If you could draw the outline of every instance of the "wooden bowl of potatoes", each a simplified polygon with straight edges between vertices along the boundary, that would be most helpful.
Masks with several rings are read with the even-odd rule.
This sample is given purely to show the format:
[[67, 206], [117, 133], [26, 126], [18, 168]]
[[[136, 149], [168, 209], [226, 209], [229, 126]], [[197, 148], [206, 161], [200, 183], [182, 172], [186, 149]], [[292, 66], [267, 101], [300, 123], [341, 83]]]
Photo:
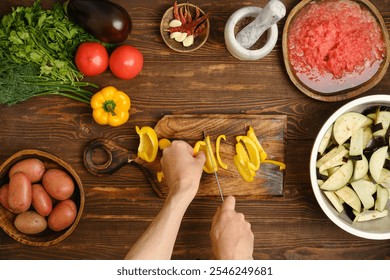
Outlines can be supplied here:
[[72, 234], [79, 222], [84, 209], [85, 197], [82, 183], [78, 175], [70, 165], [61, 159], [45, 151], [30, 149], [17, 152], [6, 160], [0, 167], [0, 216], [1, 228], [13, 239], [23, 244], [37, 246], [50, 246], [60, 242]]

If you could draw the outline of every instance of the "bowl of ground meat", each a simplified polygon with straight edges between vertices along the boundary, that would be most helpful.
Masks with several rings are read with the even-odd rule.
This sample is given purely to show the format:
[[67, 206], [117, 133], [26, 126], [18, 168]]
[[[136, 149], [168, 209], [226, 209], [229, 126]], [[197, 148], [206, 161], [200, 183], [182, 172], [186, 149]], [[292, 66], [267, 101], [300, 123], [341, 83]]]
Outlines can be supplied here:
[[294, 85], [305, 94], [314, 99], [331, 102], [349, 99], [357, 96], [367, 91], [379, 83], [385, 74], [389, 65], [389, 57], [390, 47], [388, 31], [381, 14], [369, 0], [303, 0], [293, 8], [288, 17], [283, 32], [283, 55], [287, 72]]

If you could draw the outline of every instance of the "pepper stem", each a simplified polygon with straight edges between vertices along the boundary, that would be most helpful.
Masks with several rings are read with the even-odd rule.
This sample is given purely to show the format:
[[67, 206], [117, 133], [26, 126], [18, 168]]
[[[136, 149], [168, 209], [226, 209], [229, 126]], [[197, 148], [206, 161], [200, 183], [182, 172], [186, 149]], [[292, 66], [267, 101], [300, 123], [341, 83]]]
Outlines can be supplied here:
[[116, 104], [113, 100], [108, 100], [104, 102], [103, 106], [102, 106], [105, 111], [105, 112], [110, 113], [113, 115], [111, 116], [116, 116], [116, 114], [114, 110], [115, 110]]

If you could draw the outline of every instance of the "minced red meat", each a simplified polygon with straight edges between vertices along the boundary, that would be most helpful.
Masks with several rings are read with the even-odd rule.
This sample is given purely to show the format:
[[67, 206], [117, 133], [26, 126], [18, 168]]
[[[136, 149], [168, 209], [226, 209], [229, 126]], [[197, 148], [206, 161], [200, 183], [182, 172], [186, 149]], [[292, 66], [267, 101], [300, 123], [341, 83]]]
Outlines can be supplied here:
[[375, 62], [379, 60], [383, 60], [385, 48], [384, 41], [380, 27], [373, 15], [366, 9], [354, 1], [344, 0], [337, 1], [329, 0], [327, 1], [317, 1], [307, 5], [292, 22], [289, 29], [288, 44], [290, 62], [292, 66], [297, 73], [310, 75], [314, 73], [322, 75], [332, 74], [335, 79], [341, 78], [347, 73], [357, 72], [361, 73], [365, 68], [370, 66]]

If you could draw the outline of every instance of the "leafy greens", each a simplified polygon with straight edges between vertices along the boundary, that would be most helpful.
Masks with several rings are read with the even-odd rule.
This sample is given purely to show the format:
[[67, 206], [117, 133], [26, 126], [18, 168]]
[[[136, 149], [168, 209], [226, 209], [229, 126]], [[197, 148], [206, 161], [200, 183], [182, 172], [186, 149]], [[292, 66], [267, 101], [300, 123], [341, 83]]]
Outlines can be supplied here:
[[98, 87], [95, 85], [87, 82], [77, 81], [73, 82], [69, 81], [61, 81], [55, 80], [39, 75], [39, 67], [32, 63], [27, 63], [22, 65], [11, 61], [0, 61], [0, 104], [2, 104], [10, 106], [28, 99], [35, 96], [52, 95], [58, 95], [63, 96], [89, 104], [91, 97], [94, 94], [83, 87]]
[[73, 62], [73, 58], [79, 44], [84, 41], [97, 41], [94, 37], [85, 31], [80, 27], [67, 19], [63, 6], [57, 3], [49, 10], [43, 10], [41, 6], [41, 1], [37, 0], [31, 7], [15, 7], [10, 14], [6, 15], [1, 19], [0, 26], [0, 61], [10, 60], [18, 64], [29, 63], [33, 63], [39, 66], [41, 76], [46, 76], [53, 80], [69, 81], [73, 82], [81, 79], [82, 75], [77, 69]]

